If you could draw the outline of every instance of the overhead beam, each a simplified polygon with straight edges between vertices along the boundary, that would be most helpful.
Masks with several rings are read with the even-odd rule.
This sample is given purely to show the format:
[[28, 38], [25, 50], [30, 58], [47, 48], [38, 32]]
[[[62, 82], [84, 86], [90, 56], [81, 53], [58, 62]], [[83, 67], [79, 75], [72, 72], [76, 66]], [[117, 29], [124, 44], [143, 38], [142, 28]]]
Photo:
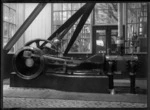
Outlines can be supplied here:
[[67, 46], [66, 51], [65, 49], [64, 55], [66, 55], [72, 46], [78, 36], [82, 29], [89, 16], [93, 9], [95, 5], [95, 3], [89, 3], [87, 6], [85, 11], [78, 24], [75, 31], [74, 32], [72, 38], [70, 40], [68, 45]]
[[10, 40], [4, 48], [4, 50], [6, 50], [8, 52], [18, 40], [25, 31], [30, 25], [37, 16], [45, 6], [47, 4], [45, 3], [39, 3], [37, 6], [30, 15], [21, 26]]
[[71, 24], [67, 29], [62, 32], [64, 33], [60, 33], [62, 34], [58, 37], [59, 40], [63, 39], [63, 38], [72, 27], [75, 23], [75, 22]]

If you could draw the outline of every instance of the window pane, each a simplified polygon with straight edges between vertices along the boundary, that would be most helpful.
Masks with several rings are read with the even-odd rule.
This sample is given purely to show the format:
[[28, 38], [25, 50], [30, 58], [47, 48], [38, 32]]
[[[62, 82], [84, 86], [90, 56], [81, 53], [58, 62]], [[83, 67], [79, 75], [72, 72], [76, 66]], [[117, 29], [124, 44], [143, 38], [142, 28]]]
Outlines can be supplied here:
[[53, 10], [55, 11], [59, 11], [62, 10], [62, 4], [60, 3], [54, 3], [53, 8], [54, 6]]
[[95, 7], [95, 25], [106, 24], [117, 24], [118, 20], [118, 14], [117, 9], [118, 11], [117, 4], [118, 3], [97, 3]]
[[3, 20], [9, 22], [9, 8], [8, 7], [4, 5], [3, 7], [3, 11], [4, 11], [3, 13], [4, 17], [3, 15]]
[[69, 3], [63, 3], [63, 10], [71, 10], [71, 4]]
[[64, 23], [67, 19], [67, 12], [65, 11], [63, 11], [63, 21]]
[[78, 10], [81, 6], [81, 4], [79, 3], [72, 3], [72, 10]]
[[14, 35], [15, 31], [15, 25], [11, 24], [9, 26], [9, 36], [10, 38]]
[[77, 39], [73, 46], [72, 47], [70, 51], [71, 52], [80, 52], [81, 53], [86, 52], [90, 52], [91, 50], [91, 44], [90, 46], [91, 42], [90, 44], [90, 39], [86, 38], [88, 39]]
[[118, 34], [118, 30], [113, 30], [112, 28], [111, 33], [111, 35], [113, 35], [117, 36]]
[[91, 22], [91, 13], [86, 22], [86, 24], [90, 24]]
[[107, 16], [108, 12], [107, 11], [109, 10], [97, 10], [97, 14], [96, 12], [95, 15], [96, 20], [95, 18], [96, 22], [94, 23], [99, 24], [107, 24], [108, 22], [107, 18], [108, 14]]
[[77, 11], [72, 11], [72, 16], [75, 12]]
[[3, 22], [3, 37], [8, 38], [9, 32], [9, 24], [7, 22]]
[[16, 3], [9, 3], [9, 7], [15, 10], [16, 10]]
[[130, 8], [136, 8], [137, 7], [135, 3], [129, 3], [128, 6]]
[[108, 15], [108, 23], [113, 24], [117, 24], [118, 22], [118, 13], [117, 12], [113, 10], [109, 10]]
[[62, 12], [55, 12], [54, 15], [54, 23], [57, 24], [62, 24]]
[[106, 3], [97, 3], [96, 6], [97, 9], [108, 9], [108, 4]]
[[117, 47], [116, 42], [118, 34], [118, 30], [116, 29], [112, 29], [111, 32], [111, 53], [116, 53], [116, 45]]
[[[16, 16], [16, 4], [14, 3], [4, 3], [3, 6], [3, 41], [5, 46], [14, 34], [16, 30], [16, 24], [15, 20]], [[15, 46], [13, 46], [11, 50], [8, 52], [14, 52]]]
[[96, 33], [96, 52], [99, 53], [105, 53], [106, 51], [106, 30], [97, 30]]
[[[138, 38], [138, 40], [142, 37], [143, 37], [147, 38], [144, 36], [148, 36], [147, 35], [147, 30], [145, 26], [147, 26], [144, 24], [147, 24], [147, 11], [144, 11], [148, 9], [146, 8], [145, 10], [145, 5], [142, 4], [144, 3], [128, 3], [127, 6], [127, 13], [128, 11], [127, 15], [128, 13], [127, 17], [128, 16], [127, 20], [128, 18], [127, 23], [127, 34], [128, 34], [126, 39], [131, 40], [133, 39], [133, 34], [136, 34]], [[136, 49], [141, 47], [132, 47], [131, 43], [130, 42], [129, 40], [127, 43], [126, 41], [127, 51], [125, 52], [129, 53], [136, 52], [143, 52], [139, 49]], [[145, 17], [146, 19], [143, 18]], [[145, 29], [146, 31], [144, 31]]]
[[8, 15], [10, 15], [9, 19], [11, 19], [9, 21], [14, 24], [15, 24], [15, 11], [11, 9], [10, 10], [10, 14]]
[[3, 37], [3, 47], [7, 44], [8, 40], [8, 38]]
[[69, 19], [71, 16], [71, 11], [68, 11], [67, 15], [67, 19]]

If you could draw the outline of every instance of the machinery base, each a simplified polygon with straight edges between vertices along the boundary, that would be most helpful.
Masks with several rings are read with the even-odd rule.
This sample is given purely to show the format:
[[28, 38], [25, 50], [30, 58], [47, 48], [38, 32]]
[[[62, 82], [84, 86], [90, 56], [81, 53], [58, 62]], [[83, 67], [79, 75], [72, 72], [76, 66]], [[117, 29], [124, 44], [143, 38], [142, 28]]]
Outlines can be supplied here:
[[21, 87], [38, 88], [45, 88], [59, 90], [71, 92], [79, 92], [96, 93], [109, 93], [108, 86], [109, 81], [107, 76], [93, 76], [77, 75], [73, 75], [55, 74], [50, 74], [48, 75], [42, 74], [36, 78], [31, 80], [26, 80], [19, 77], [17, 75], [15, 72], [12, 72], [10, 76], [10, 87]]

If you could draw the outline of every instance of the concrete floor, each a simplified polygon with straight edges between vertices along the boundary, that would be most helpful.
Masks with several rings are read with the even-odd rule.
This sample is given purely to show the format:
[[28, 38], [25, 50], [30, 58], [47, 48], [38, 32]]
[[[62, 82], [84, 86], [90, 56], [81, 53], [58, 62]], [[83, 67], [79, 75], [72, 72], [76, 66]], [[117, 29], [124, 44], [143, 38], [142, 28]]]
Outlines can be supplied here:
[[4, 100], [3, 105], [4, 108], [146, 108], [147, 106], [147, 104], [140, 103], [136, 103], [120, 102], [114, 102], [98, 101], [89, 101], [73, 100], [68, 100], [52, 99], [41, 99], [25, 98], [8, 98], [4, 97], [3, 100]]
[[[40, 89], [28, 88], [24, 88], [10, 87], [9, 84], [9, 79], [5, 80], [4, 79], [3, 94], [3, 107], [6, 108], [146, 108], [147, 106], [147, 93], [145, 92], [140, 92], [136, 94], [131, 94], [127, 92], [129, 91], [123, 92], [119, 92], [113, 95], [109, 94], [88, 93], [84, 93], [68, 92], [55, 90], [47, 89]], [[146, 80], [138, 80], [137, 79], [136, 84], [137, 89], [141, 88], [141, 90], [146, 89], [147, 89], [147, 84]], [[129, 80], [114, 80], [116, 88], [117, 87], [124, 86], [124, 87], [129, 85]], [[122, 91], [124, 90], [122, 89], [121, 89]]]

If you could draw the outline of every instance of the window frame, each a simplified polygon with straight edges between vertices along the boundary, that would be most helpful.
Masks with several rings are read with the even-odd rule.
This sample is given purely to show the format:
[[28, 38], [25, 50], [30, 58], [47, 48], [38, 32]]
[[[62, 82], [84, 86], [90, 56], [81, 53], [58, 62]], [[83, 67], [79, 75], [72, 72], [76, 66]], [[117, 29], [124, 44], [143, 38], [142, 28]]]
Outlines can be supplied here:
[[[13, 36], [15, 34], [17, 26], [16, 23], [16, 11], [15, 6], [12, 6], [17, 4], [13, 3], [3, 3], [3, 48], [9, 41]], [[9, 51], [8, 53], [10, 54], [15, 53], [15, 48], [16, 50], [15, 44]], [[5, 36], [5, 32], [4, 31], [5, 31], [4, 27], [5, 29], [5, 24], [7, 24], [7, 29], [6, 29], [8, 33], [7, 34], [9, 35]], [[7, 11], [9, 12], [5, 13], [5, 9], [9, 10]], [[15, 14], [12, 14], [12, 10], [13, 12]], [[8, 39], [7, 40], [7, 41], [4, 40]], [[10, 18], [13, 17], [12, 19]], [[5, 18], [6, 17], [8, 18]]]
[[[140, 15], [139, 13], [139, 18], [143, 17], [141, 18], [144, 19], [142, 18], [146, 19], [146, 23], [147, 22], [147, 4], [143, 2], [139, 2], [141, 3], [132, 3], [133, 4], [137, 4], [136, 5], [140, 4], [141, 6], [141, 7], [135, 7], [137, 6], [133, 7], [130, 7], [128, 6], [132, 4], [130, 3], [127, 3], [127, 22], [126, 24], [127, 28], [126, 33], [128, 33], [125, 39], [127, 41], [129, 42], [126, 42], [125, 44], [126, 48], [129, 48], [125, 50], [125, 54], [132, 54], [131, 50], [132, 51], [133, 51], [133, 54], [145, 54], [148, 52], [142, 52], [139, 50], [138, 49], [134, 51], [131, 49], [132, 47], [131, 48], [130, 43], [128, 40], [132, 39], [129, 37], [132, 37], [135, 32], [135, 26], [136, 28], [136, 33], [138, 37], [137, 42], [139, 39], [139, 43], [141, 38], [141, 40], [143, 39], [147, 39], [147, 36], [144, 36], [143, 33], [140, 32], [140, 28], [144, 28], [145, 27], [141, 27], [141, 23], [143, 23], [143, 21], [141, 22], [137, 15], [137, 14], [139, 10]], [[128, 18], [129, 14], [128, 10], [130, 9], [132, 9], [136, 11], [136, 22], [129, 21], [129, 16]], [[143, 10], [144, 16], [141, 16], [142, 8], [142, 4], [144, 3], [145, 4], [144, 6], [146, 6], [146, 8], [144, 7], [144, 12]], [[140, 45], [137, 47], [141, 48]]]

